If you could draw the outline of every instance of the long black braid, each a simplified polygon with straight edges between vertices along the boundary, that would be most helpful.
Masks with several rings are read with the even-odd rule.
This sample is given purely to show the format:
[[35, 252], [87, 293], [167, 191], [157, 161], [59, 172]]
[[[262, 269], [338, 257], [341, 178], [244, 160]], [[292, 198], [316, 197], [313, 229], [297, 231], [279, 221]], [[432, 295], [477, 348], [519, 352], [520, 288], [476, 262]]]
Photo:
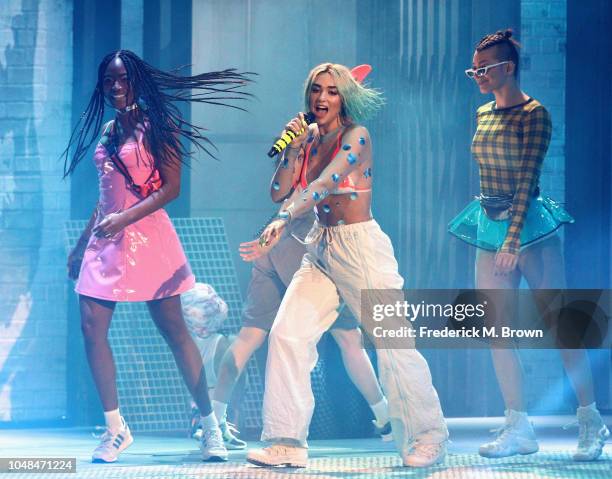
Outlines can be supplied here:
[[[174, 72], [167, 72], [154, 68], [129, 50], [121, 50], [105, 55], [98, 68], [97, 84], [86, 109], [72, 132], [68, 145], [62, 155], [64, 159], [64, 177], [70, 175], [100, 133], [105, 111], [105, 101], [103, 87], [104, 74], [109, 63], [116, 58], [120, 58], [126, 69], [128, 81], [141, 115], [148, 122], [144, 135], [145, 145], [155, 159], [157, 168], [161, 164], [170, 164], [192, 155], [188, 145], [192, 144], [214, 158], [210, 148], [216, 149], [213, 143], [202, 133], [206, 130], [185, 120], [175, 103], [184, 102], [205, 103], [245, 110], [238, 106], [226, 103], [227, 100], [242, 100], [252, 95], [239, 89], [251, 81], [250, 77], [251, 73], [240, 73], [233, 69], [205, 73], [193, 76], [182, 76]], [[181, 141], [181, 137], [185, 141], [186, 147]]]

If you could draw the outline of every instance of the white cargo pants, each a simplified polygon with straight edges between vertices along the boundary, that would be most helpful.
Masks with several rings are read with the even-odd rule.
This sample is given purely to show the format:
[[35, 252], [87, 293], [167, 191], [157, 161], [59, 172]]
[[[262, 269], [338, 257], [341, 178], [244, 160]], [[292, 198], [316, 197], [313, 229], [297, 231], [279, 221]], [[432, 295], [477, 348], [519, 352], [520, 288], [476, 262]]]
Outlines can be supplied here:
[[[309, 244], [300, 269], [295, 274], [286, 292], [270, 333], [265, 385], [262, 440], [307, 447], [307, 435], [314, 408], [314, 400], [309, 377], [318, 360], [317, 343], [336, 318], [341, 296], [356, 317], [361, 321], [361, 289], [401, 289], [403, 284], [390, 240], [373, 219], [366, 222], [323, 228], [316, 221], [306, 240]], [[414, 442], [437, 443], [447, 440], [448, 434], [439, 402], [426, 361], [415, 348], [385, 349], [378, 346], [377, 351], [378, 367], [381, 384], [389, 402], [389, 411], [395, 441], [400, 453], [407, 453]], [[376, 345], [382, 344], [377, 338]]]

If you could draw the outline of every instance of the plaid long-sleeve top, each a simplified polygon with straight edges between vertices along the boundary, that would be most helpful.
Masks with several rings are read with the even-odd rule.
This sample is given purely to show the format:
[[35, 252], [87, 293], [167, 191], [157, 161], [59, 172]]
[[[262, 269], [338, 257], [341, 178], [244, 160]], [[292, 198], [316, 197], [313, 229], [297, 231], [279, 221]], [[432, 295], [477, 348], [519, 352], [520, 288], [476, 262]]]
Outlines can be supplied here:
[[520, 247], [520, 236], [531, 199], [538, 186], [542, 164], [550, 142], [552, 127], [549, 112], [537, 101], [531, 98], [527, 102], [508, 108], [496, 109], [494, 100], [480, 107], [477, 112], [477, 128], [472, 143], [472, 153], [479, 165], [481, 193], [488, 196], [513, 194], [510, 225], [500, 251], [518, 254]]

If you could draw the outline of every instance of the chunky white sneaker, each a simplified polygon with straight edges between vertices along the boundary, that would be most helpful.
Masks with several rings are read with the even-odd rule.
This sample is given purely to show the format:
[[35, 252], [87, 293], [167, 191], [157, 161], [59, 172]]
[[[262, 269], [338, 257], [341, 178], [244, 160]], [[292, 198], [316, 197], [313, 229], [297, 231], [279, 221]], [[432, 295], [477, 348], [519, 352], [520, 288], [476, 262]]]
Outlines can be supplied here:
[[228, 460], [228, 454], [223, 442], [221, 430], [217, 427], [209, 429], [203, 429], [200, 443], [200, 447], [202, 454], [202, 460], [206, 462], [224, 462]]
[[512, 456], [518, 454], [524, 455], [537, 452], [539, 448], [532, 425], [529, 421], [526, 414], [511, 410], [506, 410], [506, 420], [504, 426], [497, 430], [498, 434], [497, 438], [493, 441], [480, 446], [479, 450], [479, 454], [484, 457], [491, 458], [498, 458]]
[[250, 450], [247, 455], [246, 460], [250, 463], [260, 466], [280, 466], [302, 468], [307, 466], [308, 457], [308, 453], [306, 448], [287, 445], [276, 444], [265, 448]]
[[413, 467], [428, 467], [443, 462], [446, 455], [446, 442], [435, 444], [422, 444], [417, 441], [410, 453], [402, 457], [404, 466]]
[[391, 422], [389, 421], [385, 424], [379, 424], [376, 420], [372, 420], [373, 426], [374, 424], [376, 434], [381, 436], [381, 438], [384, 442], [388, 442], [393, 440]]
[[597, 410], [592, 410], [585, 407], [583, 408], [578, 408], [577, 415], [577, 422], [579, 429], [579, 439], [577, 448], [573, 456], [574, 461], [593, 461], [600, 457], [605, 442], [610, 435], [610, 433]]
[[222, 435], [225, 447], [229, 450], [242, 450], [246, 448], [247, 444], [246, 442], [238, 438], [235, 434], [239, 433], [235, 425], [226, 421], [222, 421], [219, 425]]
[[100, 443], [94, 451], [92, 455], [92, 462], [97, 463], [110, 463], [116, 461], [120, 453], [133, 443], [133, 438], [129, 429], [122, 416], [121, 419], [123, 426], [119, 431], [113, 432], [111, 430], [107, 429], [101, 437]]

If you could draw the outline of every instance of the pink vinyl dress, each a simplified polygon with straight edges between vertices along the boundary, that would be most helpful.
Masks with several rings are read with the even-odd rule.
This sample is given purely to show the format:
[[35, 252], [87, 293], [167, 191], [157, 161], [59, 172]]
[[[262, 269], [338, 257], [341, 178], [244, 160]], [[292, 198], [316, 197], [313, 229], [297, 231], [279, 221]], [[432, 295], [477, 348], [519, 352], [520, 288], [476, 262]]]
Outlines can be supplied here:
[[[164, 209], [159, 209], [127, 227], [111, 238], [99, 238], [94, 235], [90, 237], [84, 256], [75, 290], [78, 294], [101, 299], [115, 301], [147, 301], [180, 294], [194, 287], [195, 279], [173, 226]], [[127, 209], [141, 200], [127, 185], [127, 181], [109, 157], [105, 147], [99, 142], [93, 156], [98, 173], [100, 194], [96, 224], [109, 214]], [[153, 159], [140, 140], [127, 142], [117, 150], [121, 159], [128, 169], [135, 183], [142, 184], [147, 180], [152, 170]]]

